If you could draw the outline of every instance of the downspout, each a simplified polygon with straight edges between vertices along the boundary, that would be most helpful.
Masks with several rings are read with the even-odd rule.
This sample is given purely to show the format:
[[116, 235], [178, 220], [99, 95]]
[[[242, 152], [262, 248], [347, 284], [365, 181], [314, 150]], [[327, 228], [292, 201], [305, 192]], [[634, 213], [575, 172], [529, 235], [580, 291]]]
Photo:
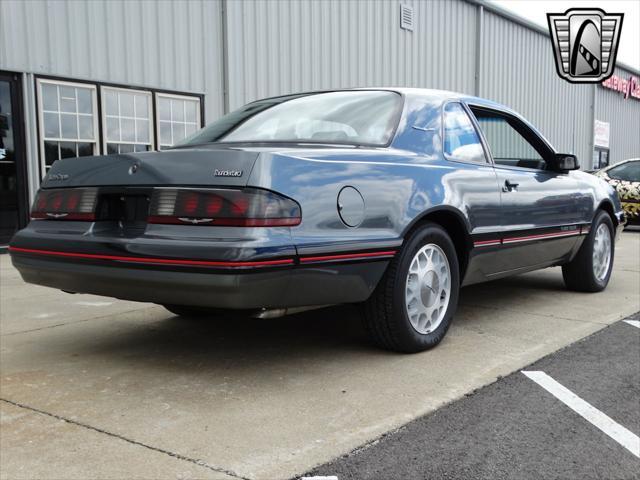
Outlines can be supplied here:
[[482, 66], [481, 55], [483, 51], [483, 34], [484, 12], [484, 8], [482, 4], [478, 4], [478, 10], [476, 32], [476, 51], [475, 58], [476, 56], [475, 73], [475, 95], [479, 97], [481, 94], [481, 84]]
[[[594, 135], [595, 131], [595, 107], [596, 97], [597, 85], [595, 82], [592, 86], [591, 111], [590, 136], [590, 140], [589, 145], [590, 145], [589, 160], [590, 169], [594, 168], [593, 160], [593, 156], [595, 149], [595, 139]], [[608, 162], [611, 163], [610, 157]]]
[[229, 63], [228, 40], [228, 22], [227, 15], [228, 9], [227, 0], [220, 0], [221, 20], [221, 34], [222, 38], [221, 45], [222, 50], [221, 54], [222, 60], [222, 77], [223, 99], [223, 114], [228, 114], [230, 109], [229, 102]]
[[25, 179], [27, 183], [28, 203], [27, 207], [30, 211], [30, 206], [40, 185], [41, 177], [41, 165], [39, 147], [38, 126], [36, 118], [36, 114], [37, 110], [35, 98], [35, 78], [33, 73], [25, 73], [22, 77], [22, 85], [24, 121], [23, 127], [25, 146], [25, 152], [24, 159], [27, 165], [27, 178]]

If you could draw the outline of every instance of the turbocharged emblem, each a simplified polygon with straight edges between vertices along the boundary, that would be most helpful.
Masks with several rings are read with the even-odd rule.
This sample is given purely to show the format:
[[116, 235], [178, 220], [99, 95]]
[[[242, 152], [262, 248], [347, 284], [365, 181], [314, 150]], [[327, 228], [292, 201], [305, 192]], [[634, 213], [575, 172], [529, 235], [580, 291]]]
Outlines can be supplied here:
[[568, 10], [564, 13], [551, 13], [547, 14], [548, 23], [554, 51], [557, 72], [560, 77], [572, 83], [597, 83], [607, 79], [613, 74], [623, 18], [623, 14], [608, 14], [600, 9], [575, 8]]
[[241, 177], [244, 171], [240, 170], [221, 170], [215, 169], [214, 176], [217, 177]]

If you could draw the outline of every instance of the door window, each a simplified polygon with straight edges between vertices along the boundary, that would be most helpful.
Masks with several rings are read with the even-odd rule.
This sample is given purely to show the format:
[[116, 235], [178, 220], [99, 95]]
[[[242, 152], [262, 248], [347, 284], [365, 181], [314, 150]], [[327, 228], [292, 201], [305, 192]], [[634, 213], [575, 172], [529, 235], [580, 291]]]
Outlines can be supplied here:
[[608, 176], [613, 179], [626, 181], [633, 182], [640, 182], [640, 161], [631, 161], [618, 166], [614, 167], [607, 171]]
[[20, 108], [21, 94], [19, 83], [19, 77], [14, 74], [0, 74], [0, 245], [6, 245], [17, 229], [23, 225], [26, 219], [27, 187], [25, 180], [24, 148], [21, 128], [22, 120]]
[[[545, 164], [542, 147], [531, 141], [534, 134], [517, 120], [493, 112], [471, 108], [474, 114], [491, 152], [495, 164], [508, 166], [544, 170]], [[531, 139], [525, 138], [525, 132]]]
[[486, 158], [478, 135], [467, 113], [460, 103], [448, 103], [444, 109], [444, 141], [443, 150], [446, 157], [453, 160], [469, 161], [486, 163]]

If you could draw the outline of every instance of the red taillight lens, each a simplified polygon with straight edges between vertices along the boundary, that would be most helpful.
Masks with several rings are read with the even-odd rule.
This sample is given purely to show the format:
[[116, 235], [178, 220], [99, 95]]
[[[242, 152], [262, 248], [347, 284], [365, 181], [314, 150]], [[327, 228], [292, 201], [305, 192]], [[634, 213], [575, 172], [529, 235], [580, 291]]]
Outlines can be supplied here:
[[182, 224], [228, 226], [291, 226], [298, 225], [301, 220], [301, 213], [299, 205], [294, 201], [288, 198], [266, 190], [247, 188], [242, 190], [224, 189], [196, 190], [176, 189], [156, 189], [153, 194], [148, 222], [164, 224]]
[[31, 213], [31, 218], [36, 219], [49, 219], [87, 221], [91, 221], [95, 220], [95, 211], [97, 195], [97, 190], [94, 188], [70, 188], [68, 189], [62, 189], [40, 190], [37, 195]]
[[208, 216], [214, 216], [220, 213], [223, 205], [223, 199], [220, 197], [215, 195], [211, 195], [207, 200], [206, 212]]

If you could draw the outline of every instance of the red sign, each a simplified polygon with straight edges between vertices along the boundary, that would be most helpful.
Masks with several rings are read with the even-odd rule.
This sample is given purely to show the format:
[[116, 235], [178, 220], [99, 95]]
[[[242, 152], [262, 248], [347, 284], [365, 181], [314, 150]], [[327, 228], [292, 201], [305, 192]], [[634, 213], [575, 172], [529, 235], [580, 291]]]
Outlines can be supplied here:
[[613, 75], [601, 83], [602, 87], [617, 91], [623, 94], [625, 99], [630, 96], [639, 100], [640, 100], [640, 78], [631, 75], [628, 79], [625, 79], [616, 75]]

